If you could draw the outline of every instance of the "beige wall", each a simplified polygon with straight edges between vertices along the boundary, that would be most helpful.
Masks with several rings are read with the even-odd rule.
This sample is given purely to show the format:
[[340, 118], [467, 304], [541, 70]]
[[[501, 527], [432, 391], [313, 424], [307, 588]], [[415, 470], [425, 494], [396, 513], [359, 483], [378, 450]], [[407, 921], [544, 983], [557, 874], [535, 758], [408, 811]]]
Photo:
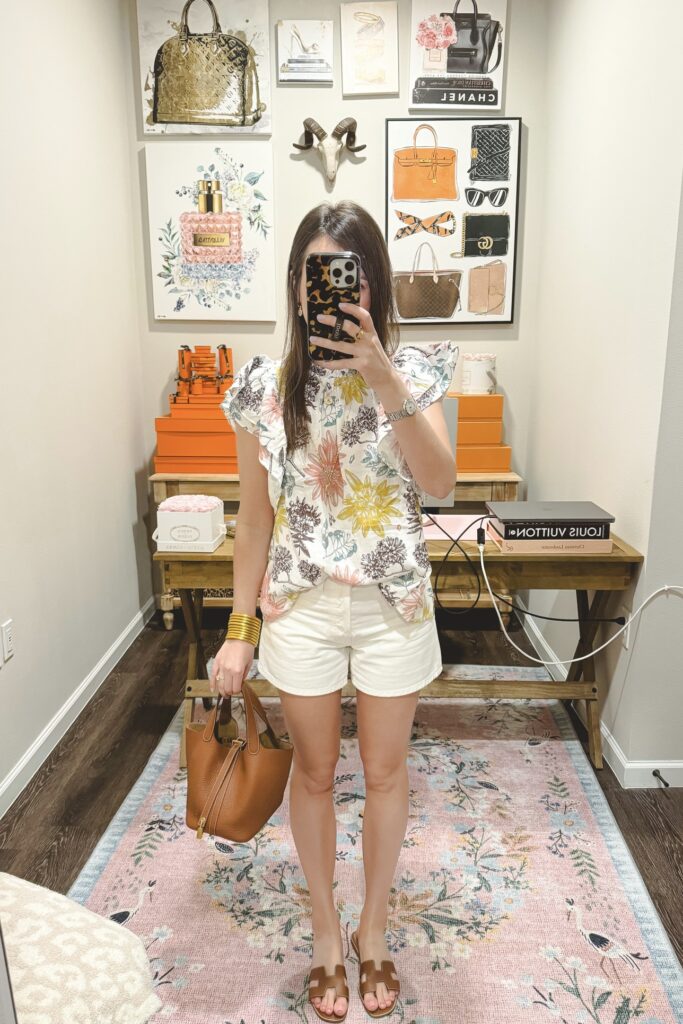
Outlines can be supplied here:
[[148, 447], [143, 439], [144, 410], [139, 327], [140, 291], [134, 268], [136, 207], [130, 166], [132, 97], [128, 13], [120, 4], [77, 0], [41, 3], [10, 4], [3, 13], [4, 51], [0, 71], [3, 104], [2, 213], [3, 235], [0, 430], [3, 442], [0, 571], [0, 621], [13, 618], [16, 652], [0, 671], [0, 814], [39, 764], [135, 635], [141, 618], [150, 613], [151, 575], [145, 521]]
[[[29, 8], [8, 7], [5, 26], [14, 43], [5, 53], [0, 74], [10, 96], [22, 81], [21, 104], [7, 105], [2, 196], [5, 236], [14, 242], [5, 250], [0, 429], [9, 442], [1, 492], [21, 498], [11, 508], [3, 501], [0, 561], [0, 621], [13, 617], [17, 654], [0, 671], [0, 815], [20, 790], [152, 612], [147, 481], [155, 445], [154, 417], [167, 412], [178, 345], [225, 342], [233, 347], [237, 367], [256, 351], [279, 355], [283, 341], [279, 325], [155, 323], [152, 316], [134, 0], [110, 4], [38, 0]], [[493, 328], [404, 327], [404, 341], [456, 336], [462, 351], [495, 350], [505, 404], [506, 439], [513, 445], [513, 467], [529, 482], [529, 496], [593, 498], [617, 514], [617, 531], [645, 551], [649, 529], [670, 301], [681, 164], [681, 135], [667, 134], [671, 111], [640, 89], [632, 24], [636, 3], [591, 5], [580, 0], [512, 0], [507, 27], [506, 114], [524, 119], [515, 325]], [[281, 313], [284, 307], [283, 268], [293, 231], [306, 209], [329, 196], [362, 201], [383, 224], [384, 117], [407, 115], [409, 2], [401, 0], [401, 99], [343, 100], [340, 88], [273, 88], [276, 229]], [[669, 694], [655, 687], [645, 742], [640, 743], [633, 699], [643, 681], [628, 679], [620, 662], [605, 717], [625, 751], [640, 757], [674, 756]], [[350, 113], [357, 117], [366, 160], [342, 162], [334, 193], [328, 193], [316, 163], [292, 157], [305, 115], [331, 124]], [[667, 137], [667, 160], [657, 161], [656, 206], [661, 218], [655, 253], [644, 257], [639, 219], [643, 190], [652, 186], [651, 141]], [[574, 650], [574, 626], [540, 630], [562, 658]], [[574, 614], [566, 595], [535, 594], [532, 608], [551, 614]], [[304, 0], [271, 0], [271, 20], [313, 13]], [[680, 95], [681, 71], [672, 61], [659, 87], [664, 95]], [[586, 83], [596, 78], [613, 84], [614, 102], [593, 94]], [[594, 35], [613, 42], [608, 52], [584, 32], [588, 18], [606, 21]], [[314, 16], [338, 18], [336, 2], [321, 0]], [[576, 39], [586, 55], [584, 72], [577, 73]], [[676, 3], [668, 0], [669, 23], [681, 22]], [[668, 444], [664, 421], [659, 454]]]
[[[636, 1], [597, 4], [584, 0], [549, 4], [547, 43], [545, 181], [535, 369], [524, 397], [532, 412], [525, 468], [529, 498], [589, 499], [616, 515], [615, 532], [646, 555], [650, 538], [656, 454], [676, 442], [675, 434], [659, 433], [664, 369], [666, 360], [683, 157], [683, 134], [672, 106], [683, 89], [683, 66], [679, 60], [663, 61], [655, 83], [642, 68], [642, 42], [633, 31], [638, 9]], [[617, 771], [621, 758], [666, 762], [683, 785], [680, 715], [673, 715], [669, 676], [682, 648], [675, 642], [652, 648], [648, 661], [615, 643], [597, 658], [604, 699], [603, 725], [613, 738], [607, 755]], [[560, 659], [570, 659], [578, 634], [574, 626], [539, 621], [538, 631]], [[558, 616], [576, 616], [574, 597], [554, 592], [531, 595], [531, 610]], [[658, 12], [673, 39], [683, 31], [683, 8], [677, 0], [664, 0]], [[660, 597], [648, 606], [644, 617], [653, 623], [675, 614]], [[634, 609], [653, 587], [643, 579], [632, 602]], [[623, 598], [616, 596], [607, 614], [619, 614]], [[658, 139], [665, 139], [666, 158], [656, 159]], [[669, 583], [682, 581], [672, 558]], [[647, 701], [649, 724], [644, 728], [639, 709]], [[598, 630], [602, 644], [616, 627]], [[630, 784], [641, 784], [643, 776], [631, 773]], [[603, 684], [610, 671], [613, 675], [608, 695]]]

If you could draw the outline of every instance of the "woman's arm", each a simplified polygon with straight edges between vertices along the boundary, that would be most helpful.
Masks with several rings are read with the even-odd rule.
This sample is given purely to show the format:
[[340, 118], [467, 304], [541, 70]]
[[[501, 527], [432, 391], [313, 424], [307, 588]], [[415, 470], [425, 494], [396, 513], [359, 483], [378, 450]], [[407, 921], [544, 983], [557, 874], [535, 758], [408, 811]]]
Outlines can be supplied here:
[[268, 496], [268, 472], [258, 459], [259, 440], [256, 435], [235, 423], [238, 460], [240, 472], [240, 499], [234, 544], [234, 589], [233, 612], [255, 615], [258, 596], [267, 564], [269, 547], [274, 525], [274, 513]]
[[[456, 484], [455, 456], [452, 450], [449, 433], [443, 410], [442, 398], [427, 407], [424, 411], [418, 410], [415, 414], [391, 423], [401, 450], [417, 484], [426, 492], [437, 497], [446, 497]], [[387, 371], [386, 378], [372, 386], [386, 413], [400, 409], [405, 398], [410, 397], [410, 391], [405, 382], [393, 368]]]
[[[269, 547], [274, 525], [274, 513], [268, 496], [268, 472], [258, 459], [259, 437], [234, 423], [240, 474], [240, 499], [234, 543], [233, 568], [233, 611], [254, 616], [260, 589], [267, 564]], [[239, 693], [254, 658], [254, 646], [246, 640], [226, 639], [216, 655], [213, 663], [210, 684], [211, 689], [227, 697]]]

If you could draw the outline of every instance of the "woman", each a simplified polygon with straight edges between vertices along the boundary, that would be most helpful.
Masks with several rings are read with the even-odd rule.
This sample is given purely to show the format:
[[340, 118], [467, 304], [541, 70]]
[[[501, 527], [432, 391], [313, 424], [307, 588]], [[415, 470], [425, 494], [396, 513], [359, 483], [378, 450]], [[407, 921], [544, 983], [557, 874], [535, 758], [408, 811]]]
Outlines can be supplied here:
[[[353, 202], [319, 205], [304, 218], [295, 235], [289, 260], [287, 343], [281, 360], [256, 354], [240, 369], [221, 406], [236, 431], [240, 474], [240, 503], [234, 547], [234, 601], [227, 639], [215, 657], [210, 686], [226, 697], [238, 692], [251, 665], [260, 624], [255, 615], [259, 590], [262, 616], [258, 668], [278, 690], [294, 754], [290, 786], [290, 824], [311, 897], [314, 940], [309, 998], [319, 1018], [336, 1021], [346, 1017], [348, 994], [339, 921], [332, 894], [337, 840], [332, 786], [340, 750], [341, 691], [350, 669], [357, 696], [357, 725], [366, 789], [363, 829], [365, 904], [352, 942], [361, 967], [359, 991], [369, 1014], [381, 1017], [392, 1011], [400, 986], [385, 940], [390, 890], [408, 819], [407, 749], [419, 691], [442, 670], [428, 555], [422, 531], [420, 503], [423, 491], [445, 497], [455, 484], [455, 463], [440, 399], [449, 387], [458, 350], [451, 342], [438, 342], [426, 350], [407, 345], [397, 352], [391, 267], [386, 244], [374, 218]], [[360, 304], [341, 307], [359, 323], [344, 319], [344, 341], [308, 336], [304, 265], [308, 252], [355, 251], [362, 264]], [[308, 351], [315, 344], [348, 358], [314, 362]], [[402, 418], [388, 420], [387, 414], [401, 411]], [[334, 317], [319, 316], [322, 323], [334, 324]]]

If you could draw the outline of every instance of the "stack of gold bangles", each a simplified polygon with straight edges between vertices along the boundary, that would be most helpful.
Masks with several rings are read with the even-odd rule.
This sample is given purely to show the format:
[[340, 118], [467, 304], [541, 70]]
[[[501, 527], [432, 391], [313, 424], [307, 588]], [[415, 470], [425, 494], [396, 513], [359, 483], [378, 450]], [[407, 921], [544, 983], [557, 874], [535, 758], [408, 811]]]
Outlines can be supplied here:
[[256, 646], [259, 640], [261, 626], [261, 622], [257, 617], [242, 613], [232, 613], [229, 617], [226, 639], [238, 639], [247, 641]]

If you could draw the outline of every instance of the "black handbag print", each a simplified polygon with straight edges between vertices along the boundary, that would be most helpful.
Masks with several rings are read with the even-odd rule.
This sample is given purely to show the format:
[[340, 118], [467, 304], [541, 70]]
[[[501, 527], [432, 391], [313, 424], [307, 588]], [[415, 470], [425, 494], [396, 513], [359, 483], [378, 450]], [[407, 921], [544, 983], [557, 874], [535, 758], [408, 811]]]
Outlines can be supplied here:
[[507, 254], [510, 229], [510, 219], [508, 214], [465, 214], [463, 228], [463, 255], [475, 257], [500, 256]]
[[511, 127], [506, 124], [493, 124], [489, 125], [476, 125], [472, 126], [471, 149], [471, 164], [468, 170], [470, 181], [480, 180], [491, 181], [509, 180], [509, 162]]
[[[451, 17], [456, 26], [457, 42], [448, 46], [447, 57], [447, 74], [490, 74], [499, 66], [502, 56], [502, 27], [500, 22], [491, 18], [491, 14], [479, 12], [476, 0], [472, 0], [473, 10], [467, 13], [458, 14], [460, 0], [456, 0], [452, 14], [447, 12], [441, 17]], [[491, 63], [497, 42], [497, 52], [495, 63]]]

